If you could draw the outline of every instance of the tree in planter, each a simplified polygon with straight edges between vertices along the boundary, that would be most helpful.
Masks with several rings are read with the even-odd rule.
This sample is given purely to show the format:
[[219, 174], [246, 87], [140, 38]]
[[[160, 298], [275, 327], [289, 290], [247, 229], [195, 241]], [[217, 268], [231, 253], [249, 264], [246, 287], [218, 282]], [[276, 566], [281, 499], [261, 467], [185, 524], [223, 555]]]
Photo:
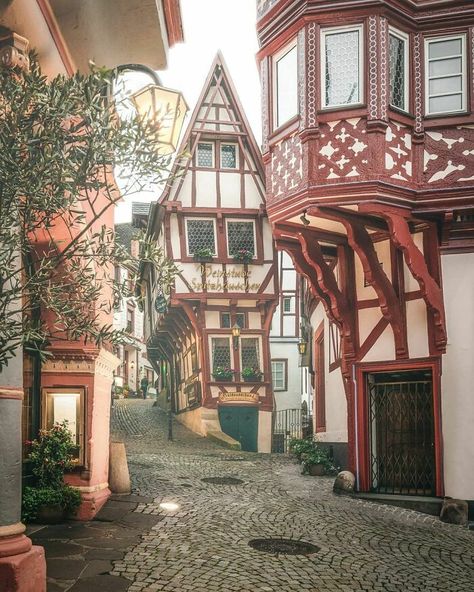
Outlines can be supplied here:
[[[115, 241], [112, 213], [115, 204], [122, 199], [162, 181], [168, 174], [169, 157], [161, 156], [158, 135], [152, 123], [127, 112], [127, 117], [118, 117], [111, 93], [113, 72], [95, 69], [88, 75], [58, 76], [49, 82], [42, 74], [35, 59], [32, 55], [30, 71], [0, 69], [0, 370], [24, 347], [35, 350], [44, 358], [50, 341], [91, 340], [97, 345], [124, 342], [125, 333], [113, 329], [109, 321], [113, 303], [124, 297], [132, 296], [133, 274], [130, 282], [115, 282], [112, 271], [115, 266], [124, 266], [136, 271], [139, 264]], [[159, 283], [168, 291], [177, 271], [175, 264], [166, 259], [162, 250], [155, 242], [140, 235], [140, 259], [156, 268]], [[118, 190], [114, 175], [117, 170], [122, 171], [123, 186]]]
[[80, 492], [64, 483], [64, 473], [73, 468], [75, 446], [68, 428], [68, 423], [65, 421], [60, 424], [56, 424], [49, 430], [41, 430], [38, 439], [27, 443], [31, 448], [27, 459], [31, 464], [31, 469], [36, 481], [35, 487], [24, 487], [22, 506], [22, 519], [26, 522], [36, 520], [45, 508], [54, 508], [59, 514], [59, 519], [63, 513], [74, 514], [77, 510], [81, 502]]

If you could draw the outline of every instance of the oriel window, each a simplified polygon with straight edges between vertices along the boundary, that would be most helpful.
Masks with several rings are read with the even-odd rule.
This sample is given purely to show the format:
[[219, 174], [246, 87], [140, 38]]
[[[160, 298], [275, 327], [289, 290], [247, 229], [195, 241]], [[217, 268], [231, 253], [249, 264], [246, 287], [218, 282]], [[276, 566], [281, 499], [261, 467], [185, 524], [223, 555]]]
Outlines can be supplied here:
[[408, 80], [408, 63], [409, 47], [408, 36], [404, 33], [391, 29], [389, 36], [389, 63], [390, 85], [390, 105], [404, 111], [409, 111], [408, 99], [408, 89], [409, 85]]
[[274, 127], [279, 127], [297, 115], [299, 110], [298, 103], [298, 69], [297, 48], [296, 39], [275, 56], [273, 60], [274, 98]]

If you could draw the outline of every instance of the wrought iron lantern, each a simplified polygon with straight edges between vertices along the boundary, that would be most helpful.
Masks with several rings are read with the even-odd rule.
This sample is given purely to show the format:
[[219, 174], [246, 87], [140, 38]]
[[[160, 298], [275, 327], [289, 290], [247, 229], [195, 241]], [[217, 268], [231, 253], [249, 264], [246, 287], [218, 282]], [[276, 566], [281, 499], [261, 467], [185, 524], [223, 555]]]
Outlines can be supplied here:
[[307, 341], [302, 338], [304, 337], [301, 337], [297, 345], [298, 345], [298, 349], [299, 353], [303, 356], [306, 354], [307, 348]]
[[239, 346], [239, 340], [241, 332], [241, 328], [238, 324], [234, 324], [232, 328], [232, 332], [233, 346], [234, 350], [237, 350]]

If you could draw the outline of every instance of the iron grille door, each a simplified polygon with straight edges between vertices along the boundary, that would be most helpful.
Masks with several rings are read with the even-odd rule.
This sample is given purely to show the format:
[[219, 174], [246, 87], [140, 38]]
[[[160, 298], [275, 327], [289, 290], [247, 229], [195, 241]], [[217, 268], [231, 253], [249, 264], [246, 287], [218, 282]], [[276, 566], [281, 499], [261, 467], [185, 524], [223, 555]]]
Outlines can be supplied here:
[[289, 444], [292, 439], [308, 438], [312, 436], [312, 417], [310, 416], [301, 409], [287, 409], [274, 412], [273, 425], [272, 453], [285, 453], [289, 452]]
[[[369, 405], [371, 490], [379, 493], [429, 496], [435, 494], [435, 461], [432, 380], [387, 381], [386, 373], [382, 381], [377, 380], [377, 375], [369, 375], [368, 381]], [[410, 373], [404, 373], [408, 379]]]

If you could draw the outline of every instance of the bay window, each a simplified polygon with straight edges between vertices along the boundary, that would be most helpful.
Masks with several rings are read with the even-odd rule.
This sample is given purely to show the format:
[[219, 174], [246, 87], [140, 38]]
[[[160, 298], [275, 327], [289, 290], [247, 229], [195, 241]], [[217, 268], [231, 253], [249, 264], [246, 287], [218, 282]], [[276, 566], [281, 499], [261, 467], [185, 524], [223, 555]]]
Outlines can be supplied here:
[[362, 25], [350, 28], [321, 30], [321, 68], [322, 104], [323, 108], [337, 107], [362, 103], [363, 97], [363, 32]]
[[427, 115], [459, 112], [466, 110], [466, 70], [465, 66], [466, 54], [466, 39], [464, 35], [426, 39], [425, 46], [425, 107]]
[[278, 128], [298, 114], [298, 89], [297, 46], [295, 39], [291, 44], [286, 46], [282, 51], [275, 55], [273, 59], [274, 103], [274, 127]]

